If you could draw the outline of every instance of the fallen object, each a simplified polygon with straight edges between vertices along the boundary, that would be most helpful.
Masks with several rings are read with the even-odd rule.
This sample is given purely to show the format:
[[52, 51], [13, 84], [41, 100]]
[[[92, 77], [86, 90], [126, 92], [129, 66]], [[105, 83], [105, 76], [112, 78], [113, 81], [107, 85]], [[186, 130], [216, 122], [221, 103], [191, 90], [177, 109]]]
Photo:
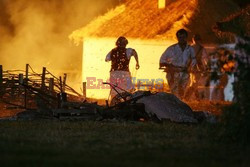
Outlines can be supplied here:
[[[145, 106], [145, 111], [149, 114], [154, 114], [156, 115], [158, 119], [163, 120], [165, 119], [180, 123], [198, 123], [198, 121], [194, 116], [192, 109], [185, 103], [178, 99], [175, 95], [163, 92], [159, 92], [161, 93], [151, 94], [153, 95], [143, 97], [138, 100], [137, 103], [143, 103]], [[132, 96], [138, 96], [142, 93], [141, 92], [137, 92]]]
[[[146, 120], [154, 120], [152, 121], [158, 120], [160, 121], [165, 120], [169, 120], [173, 122], [182, 123], [199, 123], [204, 122], [215, 123], [217, 122], [216, 117], [209, 112], [207, 111], [196, 111], [194, 112], [187, 104], [183, 102], [174, 95], [169, 93], [162, 92], [158, 93], [153, 93], [146, 91], [138, 91], [132, 94], [125, 92], [119, 95], [112, 99], [111, 103], [117, 110], [117, 107], [121, 109], [122, 108], [124, 113], [124, 109], [127, 110], [126, 106], [130, 104], [143, 104], [144, 106], [143, 111], [144, 109], [145, 114], [143, 115], [147, 115]], [[117, 114], [118, 115], [122, 113]]]

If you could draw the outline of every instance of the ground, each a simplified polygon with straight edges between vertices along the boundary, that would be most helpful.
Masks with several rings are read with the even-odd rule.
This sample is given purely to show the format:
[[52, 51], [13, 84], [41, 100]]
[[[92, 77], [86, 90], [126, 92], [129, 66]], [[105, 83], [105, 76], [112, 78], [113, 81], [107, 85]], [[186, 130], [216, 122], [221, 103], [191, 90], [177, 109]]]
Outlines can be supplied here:
[[[0, 121], [0, 148], [1, 166], [63, 166], [110, 166], [183, 166], [248, 166], [250, 160], [247, 155], [250, 153], [250, 148], [246, 148], [236, 143], [229, 143], [221, 140], [219, 134], [220, 132], [216, 124], [178, 124], [166, 121], [161, 123], [143, 122], [119, 122], [112, 120], [103, 122], [63, 121], [42, 119], [44, 120], [22, 121]], [[194, 101], [189, 103], [193, 110], [211, 111], [215, 115], [220, 115], [223, 107], [231, 103], [221, 102], [214, 103], [207, 101]], [[21, 111], [17, 109], [8, 109], [0, 112], [0, 117], [5, 117], [12, 116]], [[2, 104], [1, 108], [5, 106]]]
[[[214, 114], [217, 115], [221, 115], [223, 107], [232, 104], [229, 102], [221, 102], [223, 101], [217, 102], [213, 102], [205, 100], [201, 101], [195, 101], [187, 102], [188, 105], [195, 111], [209, 111]], [[0, 119], [5, 117], [9, 117], [13, 116], [22, 111], [24, 110], [22, 109], [15, 109], [15, 107], [9, 108], [7, 106], [7, 110], [6, 107], [7, 105], [3, 104], [5, 103], [0, 103]], [[104, 99], [103, 101], [100, 102], [101, 105], [104, 105], [105, 103]]]
[[161, 124], [152, 123], [124, 122], [83, 122], [53, 121], [44, 120], [42, 121], [24, 121], [0, 122], [0, 162], [1, 166], [76, 166], [74, 165], [88, 166], [175, 166], [247, 166], [250, 161], [247, 155], [250, 153], [249, 149], [244, 149], [236, 144], [230, 144], [218, 141], [212, 136], [210, 130], [214, 125], [203, 124], [197, 125], [193, 125], [177, 124], [169, 122], [165, 122]]
[[219, 101], [211, 101], [205, 100], [202, 100], [198, 101], [194, 101], [186, 102], [192, 109], [194, 111], [208, 111], [215, 115], [219, 115], [218, 116], [222, 114], [223, 110], [226, 106], [230, 106], [232, 104], [231, 102]]
[[[103, 122], [69, 121], [49, 120], [20, 121], [0, 121], [0, 166], [60, 166], [73, 166], [77, 165], [86, 166], [179, 166], [247, 166], [250, 162], [249, 156], [250, 148], [241, 146], [237, 142], [233, 143], [220, 139], [219, 131], [216, 124], [178, 124], [166, 121], [162, 123], [142, 122], [118, 122], [114, 120]], [[199, 110], [210, 107], [210, 110], [215, 109], [219, 114], [223, 105], [219, 103], [207, 103], [192, 102], [193, 109]], [[7, 110], [9, 115], [14, 114], [14, 110]], [[3, 116], [3, 111], [0, 112]]]

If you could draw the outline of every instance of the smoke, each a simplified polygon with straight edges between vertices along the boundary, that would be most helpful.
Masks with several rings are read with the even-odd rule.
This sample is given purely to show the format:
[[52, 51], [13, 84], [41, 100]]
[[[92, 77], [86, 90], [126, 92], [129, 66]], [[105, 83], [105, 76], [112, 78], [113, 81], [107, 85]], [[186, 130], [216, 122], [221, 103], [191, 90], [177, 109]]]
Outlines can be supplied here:
[[24, 69], [26, 63], [30, 64], [34, 68], [41, 71], [42, 67], [46, 67], [51, 71], [57, 74], [65, 72], [65, 73], [70, 72], [81, 73], [81, 64], [82, 48], [74, 46], [69, 40], [68, 37], [71, 32], [85, 25], [97, 16], [104, 13], [118, 3], [118, 0], [96, 0], [94, 1], [84, 0], [9, 0], [0, 0], [0, 64], [4, 66], [4, 70], [11, 69]]

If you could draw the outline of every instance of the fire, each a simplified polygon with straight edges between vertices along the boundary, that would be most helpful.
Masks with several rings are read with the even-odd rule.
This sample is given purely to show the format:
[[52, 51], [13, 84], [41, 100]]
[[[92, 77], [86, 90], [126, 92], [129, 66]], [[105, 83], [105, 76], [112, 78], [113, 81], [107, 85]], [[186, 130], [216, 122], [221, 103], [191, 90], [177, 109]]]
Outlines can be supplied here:
[[148, 1], [140, 0], [127, 0], [126, 3], [116, 7], [115, 9], [111, 10], [104, 15], [99, 17], [91, 22], [86, 26], [73, 32], [69, 37], [72, 40], [77, 44], [81, 42], [87, 37], [104, 37], [108, 38], [113, 37], [118, 37], [122, 35], [127, 37], [139, 39], [156, 39], [160, 40], [164, 39], [169, 40], [175, 40], [175, 34], [177, 30], [181, 28], [185, 28], [189, 23], [196, 10], [198, 4], [198, 0], [189, 0], [191, 1], [183, 0], [174, 1], [168, 3], [164, 10], [159, 9], [157, 5], [157, 0]]
[[3, 65], [4, 70], [25, 70], [25, 64], [30, 64], [37, 73], [42, 73], [42, 67], [45, 67], [57, 77], [61, 76], [65, 73], [67, 73], [67, 84], [68, 84], [76, 89], [80, 92], [80, 87], [82, 86], [81, 71], [82, 49], [81, 47], [77, 47], [69, 42], [68, 35], [76, 28], [86, 24], [92, 19], [107, 9], [113, 6], [112, 1], [107, 2], [99, 1], [77, 0], [51, 0], [47, 1], [43, 0], [36, 0], [32, 1], [28, 0], [21, 0], [3, 1], [1, 0], [0, 5], [0, 56], [0, 65]]
[[[108, 53], [111, 49], [115, 47], [115, 43], [116, 39], [114, 38], [87, 38], [84, 40], [83, 64], [83, 70], [82, 74], [83, 82], [87, 82], [87, 86], [97, 86], [96, 88], [87, 89], [87, 96], [92, 98], [103, 99], [107, 99], [109, 95], [110, 89], [106, 88], [101, 85], [97, 85], [102, 81], [106, 82], [109, 79], [110, 63], [105, 62], [105, 58]], [[135, 68], [135, 61], [133, 57], [131, 58], [130, 65], [130, 69], [131, 75], [134, 79], [136, 85], [139, 81], [141, 82], [145, 82], [141, 84], [145, 84], [148, 82], [163, 80], [165, 84], [167, 83], [166, 78], [166, 74], [162, 71], [159, 70], [159, 60], [161, 55], [165, 50], [165, 49], [176, 41], [165, 41], [149, 40], [129, 39], [129, 43], [128, 47], [134, 48], [137, 52], [139, 57], [139, 61], [142, 67], [137, 71]]]
[[[83, 53], [82, 76], [83, 82], [86, 82], [88, 77], [96, 79], [91, 83], [99, 85], [101, 81], [107, 81], [109, 77], [110, 64], [105, 62], [105, 58], [109, 51], [115, 47], [115, 42], [117, 37], [123, 35], [128, 37], [129, 43], [128, 47], [134, 48], [138, 53], [141, 67], [137, 72], [135, 69], [135, 62], [133, 57], [130, 64], [130, 69], [132, 77], [136, 77], [137, 80], [153, 80], [162, 79], [164, 83], [167, 83], [166, 78], [166, 73], [159, 70], [159, 61], [160, 57], [167, 47], [175, 43], [176, 43], [175, 34], [177, 30], [184, 27], [188, 24], [190, 19], [193, 15], [197, 4], [197, 0], [188, 1], [184, 0], [175, 1], [167, 4], [166, 9], [159, 10], [157, 4], [157, 0], [149, 1], [135, 0], [137, 1], [128, 0], [126, 3], [119, 6], [94, 20], [84, 28], [75, 31], [68, 37], [78, 44], [83, 41]], [[110, 89], [101, 89], [102, 85], [99, 89], [87, 89], [87, 96], [100, 99], [107, 98], [109, 94]]]

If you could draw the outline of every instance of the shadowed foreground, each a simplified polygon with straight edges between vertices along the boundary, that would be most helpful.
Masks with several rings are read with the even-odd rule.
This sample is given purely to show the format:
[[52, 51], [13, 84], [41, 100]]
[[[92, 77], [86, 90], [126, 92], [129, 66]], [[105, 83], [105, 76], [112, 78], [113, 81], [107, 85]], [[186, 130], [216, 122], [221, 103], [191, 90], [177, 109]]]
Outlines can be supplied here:
[[250, 163], [249, 156], [250, 150], [239, 146], [236, 143], [232, 144], [223, 142], [216, 137], [217, 133], [208, 129], [214, 129], [213, 125], [201, 124], [203, 125], [193, 125], [177, 124], [166, 122], [162, 124], [125, 122], [124, 123], [110, 122], [81, 122], [59, 121], [17, 121], [13, 122], [3, 121], [0, 124], [0, 166], [53, 166], [57, 165], [70, 166], [78, 165], [85, 166], [157, 166], [161, 165], [168, 166], [176, 165], [180, 166], [192, 166], [196, 165], [203, 166], [220, 166], [224, 165], [237, 166], [246, 166]]

